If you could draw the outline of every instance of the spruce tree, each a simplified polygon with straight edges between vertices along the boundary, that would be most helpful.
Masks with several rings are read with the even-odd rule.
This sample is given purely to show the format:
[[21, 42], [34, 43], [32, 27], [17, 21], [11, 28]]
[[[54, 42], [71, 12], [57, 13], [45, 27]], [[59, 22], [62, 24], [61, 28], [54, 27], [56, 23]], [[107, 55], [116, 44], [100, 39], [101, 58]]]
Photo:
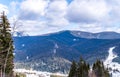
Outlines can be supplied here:
[[89, 64], [86, 63], [82, 58], [81, 56], [79, 63], [78, 64], [77, 73], [77, 77], [88, 77], [89, 73]]
[[69, 74], [69, 76], [67, 77], [93, 77], [91, 76], [96, 77], [110, 77], [110, 75], [108, 69], [105, 68], [103, 62], [99, 60], [96, 61], [93, 65], [92, 70], [94, 71], [90, 71], [90, 67], [89, 64], [86, 63], [82, 58], [81, 56], [80, 60], [76, 66], [76, 64], [74, 60], [72, 63], [71, 68]]
[[93, 65], [92, 70], [93, 68], [93, 71], [97, 77], [110, 77], [109, 72], [104, 66], [103, 62], [99, 60], [97, 60]]
[[67, 77], [76, 77], [76, 72], [77, 66], [75, 61], [73, 61], [70, 69], [69, 76]]
[[13, 43], [12, 36], [10, 32], [10, 24], [7, 18], [7, 16], [5, 16], [4, 12], [3, 12], [0, 18], [0, 56], [1, 54], [0, 59], [0, 68], [3, 75], [3, 77], [7, 76], [7, 75], [11, 77], [13, 76], [11, 76], [13, 73], [13, 66], [14, 68], [13, 63], [13, 57], [14, 59], [13, 52]]

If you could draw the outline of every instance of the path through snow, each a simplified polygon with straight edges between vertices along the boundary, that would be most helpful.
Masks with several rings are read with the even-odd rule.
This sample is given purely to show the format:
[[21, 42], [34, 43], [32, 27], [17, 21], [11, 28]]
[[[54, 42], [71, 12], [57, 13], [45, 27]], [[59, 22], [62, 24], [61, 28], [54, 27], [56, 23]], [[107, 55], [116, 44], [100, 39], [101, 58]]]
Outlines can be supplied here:
[[107, 58], [104, 62], [104, 64], [106, 67], [111, 69], [110, 72], [112, 75], [112, 77], [120, 77], [120, 64], [116, 62], [112, 62], [113, 59], [117, 57], [117, 54], [114, 54], [113, 51], [115, 48], [116, 47], [112, 47], [110, 48], [109, 48], [108, 52], [109, 54]]

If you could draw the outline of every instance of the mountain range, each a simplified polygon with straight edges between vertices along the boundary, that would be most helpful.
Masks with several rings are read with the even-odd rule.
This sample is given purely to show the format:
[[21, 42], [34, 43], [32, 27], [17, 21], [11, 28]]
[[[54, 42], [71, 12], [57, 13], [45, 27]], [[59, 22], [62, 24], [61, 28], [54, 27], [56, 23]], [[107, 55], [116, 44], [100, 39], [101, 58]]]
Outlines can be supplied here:
[[15, 64], [15, 68], [21, 68], [32, 69], [40, 71], [57, 72], [68, 73], [71, 63], [71, 61], [75, 60], [78, 61], [81, 55], [87, 62], [88, 62], [91, 64], [97, 60], [95, 59], [100, 59], [104, 61], [107, 57], [109, 48], [115, 46], [114, 53], [117, 54], [118, 57], [117, 57], [112, 61], [120, 63], [120, 34], [115, 32], [107, 32], [93, 33], [78, 31], [61, 31], [59, 32], [44, 35], [36, 36], [29, 36], [15, 37], [13, 38], [14, 42], [15, 50], [14, 52], [15, 56], [15, 61], [14, 59]]

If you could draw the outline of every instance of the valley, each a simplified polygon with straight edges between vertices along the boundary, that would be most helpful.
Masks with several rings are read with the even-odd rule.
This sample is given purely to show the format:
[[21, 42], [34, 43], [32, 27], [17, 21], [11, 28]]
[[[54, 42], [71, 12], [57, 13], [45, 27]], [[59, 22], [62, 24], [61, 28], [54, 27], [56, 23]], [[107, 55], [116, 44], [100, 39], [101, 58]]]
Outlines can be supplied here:
[[[114, 54], [113, 49], [114, 51], [115, 47], [110, 47], [108, 51], [108, 57], [105, 59], [104, 64], [107, 69], [108, 67], [108, 69], [110, 73], [111, 76], [112, 74], [112, 77], [119, 77], [120, 75], [120, 64], [116, 62], [112, 62], [113, 59], [117, 57], [117, 54]], [[67, 74], [55, 73], [46, 72], [38, 71], [31, 70], [21, 69], [14, 69], [14, 71], [18, 73], [22, 73], [26, 75], [26, 77], [51, 77], [51, 75], [54, 75], [62, 77], [67, 77], [68, 75]]]
[[[80, 34], [80, 32], [76, 32], [76, 34], [77, 35], [73, 34], [73, 31], [61, 31], [63, 32], [59, 32], [46, 35], [38, 36], [28, 36], [16, 37], [14, 38], [15, 52], [14, 50], [15, 58], [14, 60], [15, 64], [15, 69], [23, 69], [30, 70], [30, 69], [38, 71], [44, 71], [53, 73], [60, 72], [58, 73], [68, 74], [71, 64], [72, 60], [78, 61], [81, 55], [88, 63], [92, 64], [98, 59], [99, 59], [103, 61], [106, 61], [104, 62], [107, 67], [109, 67], [109, 70], [113, 70], [109, 73], [115, 73], [115, 72], [119, 73], [118, 66], [119, 66], [120, 60], [119, 62], [120, 54], [120, 39], [118, 38], [119, 34], [115, 33], [115, 35], [110, 33], [112, 35], [117, 37], [112, 38], [112, 37], [108, 39], [107, 37], [110, 36], [105, 34], [103, 39], [98, 38], [92, 38], [84, 37], [80, 35], [78, 36], [77, 34]], [[84, 36], [88, 35], [90, 34], [86, 34]], [[101, 35], [100, 33], [97, 34]], [[102, 36], [100, 37], [102, 38]], [[116, 69], [117, 67], [118, 69]]]

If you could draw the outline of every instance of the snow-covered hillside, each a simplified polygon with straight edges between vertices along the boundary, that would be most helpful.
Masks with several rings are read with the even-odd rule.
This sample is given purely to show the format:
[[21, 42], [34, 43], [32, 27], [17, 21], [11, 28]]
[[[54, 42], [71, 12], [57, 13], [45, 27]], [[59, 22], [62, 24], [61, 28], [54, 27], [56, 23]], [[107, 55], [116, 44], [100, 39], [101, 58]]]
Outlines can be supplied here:
[[[104, 64], [109, 70], [112, 77], [120, 77], [120, 64], [116, 62], [113, 62], [113, 58], [114, 60], [117, 56], [118, 55], [113, 52], [113, 50], [117, 47], [111, 47], [110, 49], [109, 47], [108, 54], [109, 52], [108, 56], [104, 62]], [[48, 72], [36, 71], [32, 70], [20, 69], [14, 69], [15, 72], [19, 73], [23, 73], [27, 76], [25, 77], [50, 77], [50, 75], [57, 75], [65, 77], [67, 77], [67, 75], [59, 73], [52, 73]]]
[[112, 62], [113, 59], [117, 57], [117, 53], [116, 55], [113, 51], [115, 48], [116, 47], [111, 47], [108, 52], [109, 54], [107, 58], [104, 63], [104, 65], [108, 68], [109, 68], [110, 73], [112, 76], [113, 77], [120, 77], [120, 64], [116, 62]]
[[50, 77], [50, 75], [55, 75], [65, 77], [67, 77], [67, 75], [59, 73], [55, 73], [45, 72], [32, 70], [20, 69], [15, 69], [13, 70], [17, 73], [22, 73], [26, 75], [26, 77]]

